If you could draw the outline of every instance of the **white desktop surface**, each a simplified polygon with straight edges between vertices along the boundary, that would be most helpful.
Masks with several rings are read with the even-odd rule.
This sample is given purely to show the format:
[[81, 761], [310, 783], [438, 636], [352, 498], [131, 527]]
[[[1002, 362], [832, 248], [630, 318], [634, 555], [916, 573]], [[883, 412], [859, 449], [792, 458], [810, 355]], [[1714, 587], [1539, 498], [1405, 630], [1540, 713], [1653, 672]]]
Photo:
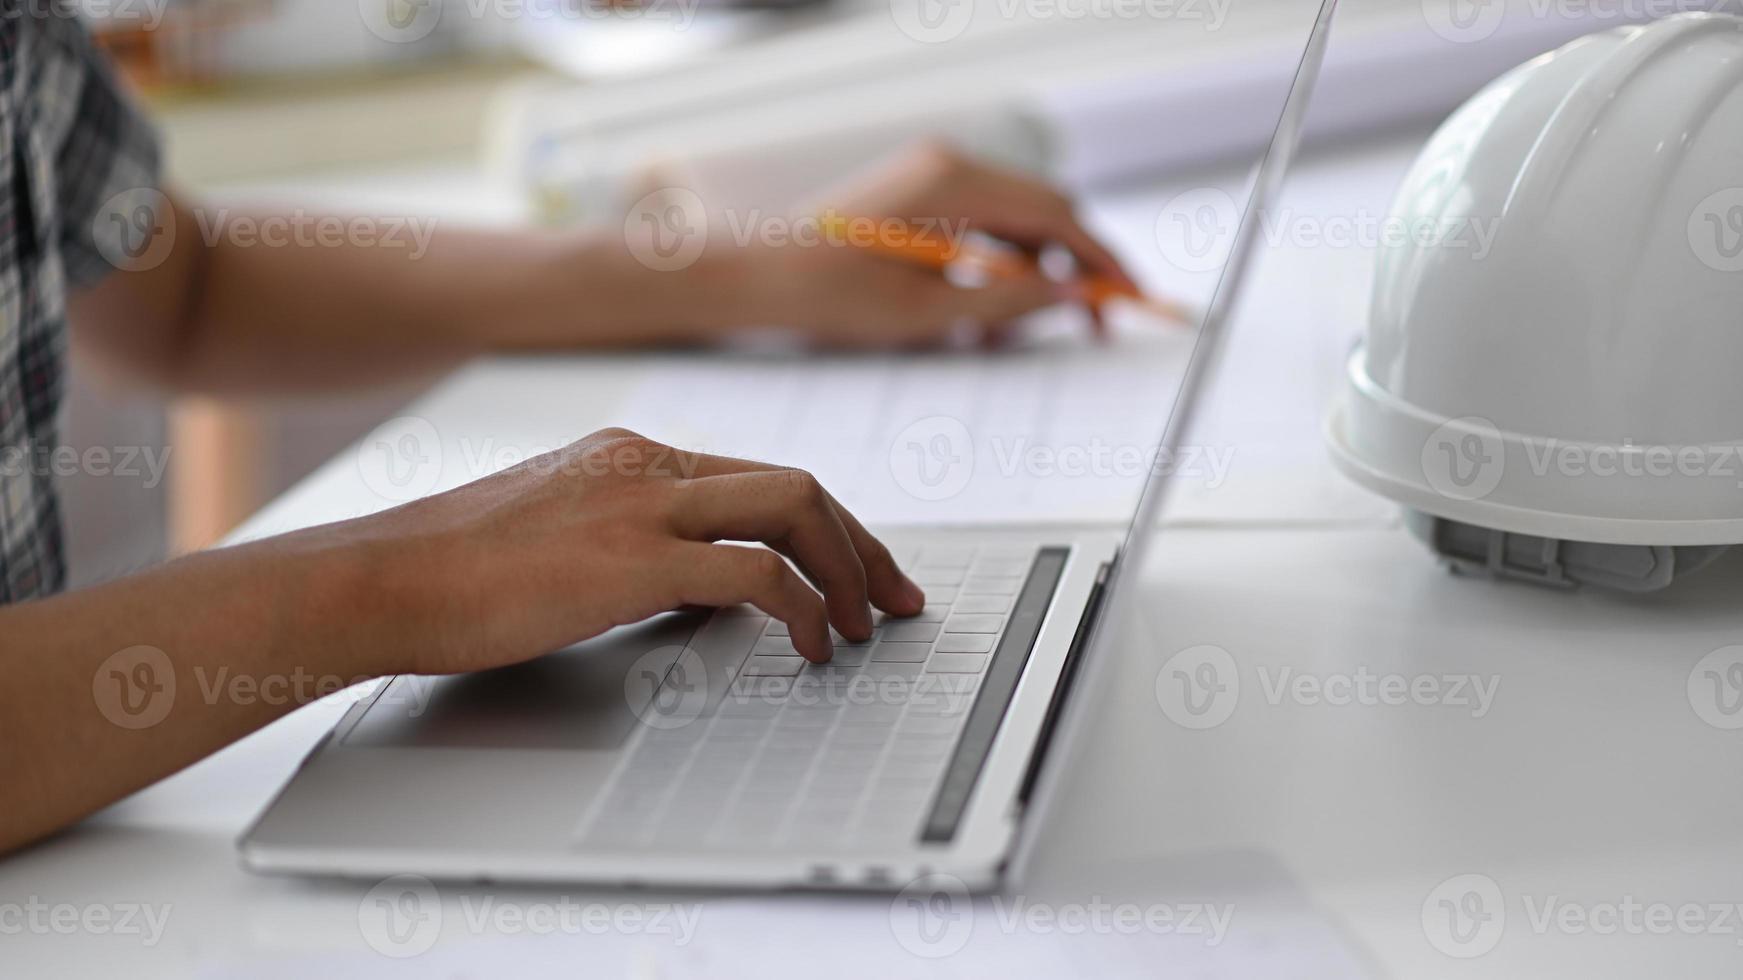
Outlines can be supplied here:
[[[1284, 246], [1264, 258], [1205, 431], [1232, 439], [1253, 471], [1275, 481], [1275, 491], [1207, 495], [1168, 524], [1141, 577], [1148, 595], [1090, 731], [1091, 752], [1069, 775], [1056, 819], [1043, 829], [1033, 874], [1018, 890], [1039, 896], [1129, 892], [1133, 878], [1185, 865], [1237, 879], [1253, 861], [1282, 876], [1377, 976], [1736, 976], [1743, 961], [1743, 921], [1712, 906], [1743, 902], [1743, 781], [1736, 778], [1741, 732], [1709, 725], [1690, 702], [1690, 671], [1705, 654], [1743, 638], [1743, 558], [1725, 561], [1667, 594], [1642, 599], [1556, 592], [1449, 577], [1399, 526], [1391, 510], [1337, 481], [1317, 443], [1317, 421], [1350, 324], [1360, 319], [1367, 258], [1364, 249]], [[0, 973], [12, 975], [251, 975], [279, 956], [334, 974], [388, 966], [359, 935], [359, 904], [368, 884], [257, 878], [239, 869], [233, 842], [344, 708], [327, 702], [304, 710], [0, 866], [0, 901], [103, 906], [137, 901], [170, 907], [163, 940], [147, 950], [128, 936], [0, 933]], [[517, 406], [561, 387], [576, 412], [561, 428], [579, 433], [604, 425], [653, 358], [487, 362], [466, 370], [412, 410], [448, 432], [514, 432]], [[1327, 214], [1380, 214], [1413, 140], [1398, 139], [1309, 160], [1291, 190]], [[1487, 711], [1450, 703], [1337, 704], [1272, 690], [1284, 668], [1322, 680], [1366, 674], [1424, 678], [1473, 676], [1493, 692]], [[1431, 945], [1437, 885], [1467, 874], [1488, 876], [1503, 894], [1506, 922], [1494, 949], [1470, 960], [1448, 956]], [[1228, 652], [1240, 681], [1225, 722], [1199, 731], [1182, 726], [1157, 690], [1177, 653], [1206, 645]], [[352, 458], [341, 457], [263, 512], [244, 537], [379, 509]], [[1148, 255], [1156, 199], [1135, 193], [1095, 208], [1098, 221], [1132, 255]], [[1609, 928], [1608, 909], [1628, 903], [1698, 910], [1665, 934]], [[1263, 359], [1265, 327], [1315, 330], [1314, 358]], [[563, 936], [542, 945], [587, 964], [589, 936]], [[497, 888], [498, 901], [539, 901], [562, 891]], [[874, 932], [888, 931], [888, 900], [862, 904]], [[1232, 951], [1219, 968], [1185, 975], [1241, 975], [1243, 962]], [[1570, 918], [1537, 916], [1549, 901], [1576, 907]], [[543, 441], [550, 424], [528, 421], [525, 440]], [[849, 962], [817, 966], [855, 976]]]

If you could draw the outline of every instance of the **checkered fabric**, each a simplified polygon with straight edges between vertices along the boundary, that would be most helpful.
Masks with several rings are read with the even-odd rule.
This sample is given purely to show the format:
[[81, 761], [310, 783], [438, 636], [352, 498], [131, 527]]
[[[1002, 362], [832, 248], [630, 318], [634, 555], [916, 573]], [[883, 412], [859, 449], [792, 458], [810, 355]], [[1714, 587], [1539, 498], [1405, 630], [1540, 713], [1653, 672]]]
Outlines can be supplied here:
[[103, 210], [119, 193], [157, 186], [158, 146], [155, 133], [122, 91], [114, 75], [65, 0], [0, 0], [0, 193], [0, 604], [42, 596], [62, 589], [65, 579], [61, 526], [53, 486], [53, 464], [66, 354], [66, 291], [90, 285], [112, 268], [109, 260], [127, 229], [104, 219]]

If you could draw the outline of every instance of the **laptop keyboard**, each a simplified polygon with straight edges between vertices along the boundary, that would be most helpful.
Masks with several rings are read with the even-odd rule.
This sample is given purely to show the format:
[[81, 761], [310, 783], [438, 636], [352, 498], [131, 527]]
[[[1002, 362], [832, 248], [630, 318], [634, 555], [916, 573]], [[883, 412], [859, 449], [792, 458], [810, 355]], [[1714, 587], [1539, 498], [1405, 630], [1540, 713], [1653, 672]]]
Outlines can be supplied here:
[[598, 847], [871, 847], [908, 843], [918, 838], [1037, 555], [1033, 547], [927, 548], [904, 566], [927, 593], [929, 603], [919, 617], [897, 620], [879, 616], [873, 640], [849, 644], [837, 634], [834, 662], [811, 665], [794, 653], [785, 623], [769, 620], [744, 655], [723, 698], [700, 717], [641, 726], [607, 786], [581, 822], [581, 843]]

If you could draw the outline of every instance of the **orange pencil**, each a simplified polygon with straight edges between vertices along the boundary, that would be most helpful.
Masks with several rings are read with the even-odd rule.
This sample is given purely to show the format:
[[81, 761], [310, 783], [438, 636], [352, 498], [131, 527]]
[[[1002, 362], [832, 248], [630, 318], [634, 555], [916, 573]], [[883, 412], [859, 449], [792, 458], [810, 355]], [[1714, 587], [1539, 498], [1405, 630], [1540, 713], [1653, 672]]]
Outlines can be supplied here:
[[[1040, 269], [1035, 261], [1018, 253], [965, 243], [955, 246], [936, 235], [913, 231], [893, 240], [881, 234], [850, 235], [850, 219], [840, 215], [826, 215], [821, 220], [826, 235], [891, 258], [942, 269], [959, 262], [977, 267], [992, 275], [1011, 278], [1036, 274]], [[1074, 282], [1080, 302], [1098, 307], [1116, 300], [1132, 303], [1168, 320], [1187, 326], [1196, 326], [1199, 320], [1198, 312], [1180, 302], [1166, 298], [1149, 296], [1107, 277], [1089, 276]]]

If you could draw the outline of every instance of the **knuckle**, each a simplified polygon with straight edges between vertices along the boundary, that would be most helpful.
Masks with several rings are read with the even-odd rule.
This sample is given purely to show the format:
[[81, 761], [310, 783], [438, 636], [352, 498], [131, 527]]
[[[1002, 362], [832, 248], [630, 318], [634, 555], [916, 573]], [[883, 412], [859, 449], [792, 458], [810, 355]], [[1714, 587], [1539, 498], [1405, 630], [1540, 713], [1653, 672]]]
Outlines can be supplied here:
[[582, 474], [595, 477], [633, 477], [645, 475], [647, 470], [665, 449], [662, 445], [630, 430], [619, 428], [608, 428], [599, 431], [575, 444], [570, 451], [579, 458]]
[[752, 559], [752, 574], [760, 582], [769, 587], [778, 587], [784, 585], [789, 570], [784, 560], [772, 551], [759, 551]]
[[643, 436], [631, 430], [620, 427], [607, 427], [594, 432], [582, 441], [587, 444], [600, 444], [630, 440], [644, 440]]
[[788, 469], [783, 472], [782, 478], [787, 492], [800, 505], [809, 508], [826, 506], [828, 496], [820, 482], [810, 472], [800, 469]]
[[918, 156], [933, 173], [941, 175], [955, 174], [968, 168], [969, 162], [962, 152], [954, 145], [944, 139], [932, 139], [920, 144], [916, 152]]

